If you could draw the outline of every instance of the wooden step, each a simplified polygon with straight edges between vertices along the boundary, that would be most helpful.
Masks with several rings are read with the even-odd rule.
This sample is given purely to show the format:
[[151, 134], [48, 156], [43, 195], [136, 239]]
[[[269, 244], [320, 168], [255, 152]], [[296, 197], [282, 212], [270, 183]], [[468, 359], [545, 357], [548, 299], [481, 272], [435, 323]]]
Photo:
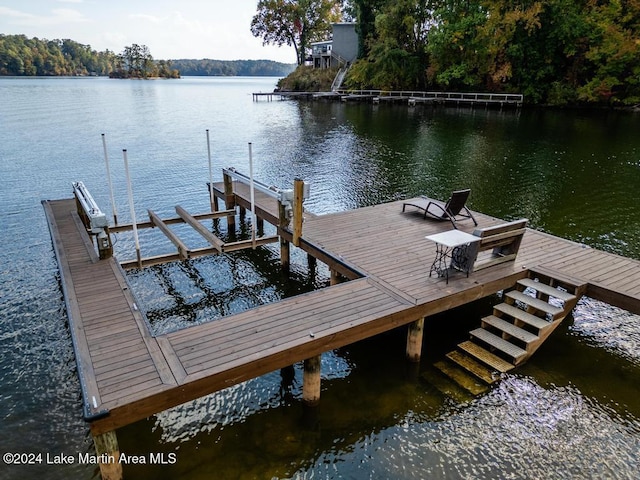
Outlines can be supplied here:
[[515, 366], [498, 356], [490, 352], [472, 341], [466, 341], [458, 345], [458, 348], [465, 352], [465, 353], [474, 357], [481, 362], [502, 373], [505, 373], [515, 368]]
[[516, 290], [512, 290], [505, 293], [506, 297], [516, 300], [531, 306], [538, 310], [551, 315], [554, 317], [565, 312], [562, 308], [554, 306], [544, 301], [525, 294], [521, 292]]
[[543, 318], [538, 317], [514, 306], [506, 303], [502, 303], [494, 306], [494, 315], [497, 312], [507, 315], [521, 321], [526, 324], [539, 330], [543, 329], [551, 324], [550, 322]]
[[470, 335], [486, 343], [513, 358], [515, 364], [522, 360], [527, 356], [527, 351], [493, 334], [487, 330], [480, 328], [470, 331]]
[[495, 328], [527, 344], [539, 340], [538, 336], [523, 329], [509, 322], [495, 316], [490, 315], [483, 318], [482, 322]]
[[520, 279], [517, 283], [522, 286], [533, 289], [543, 294], [556, 298], [565, 302], [572, 301], [576, 299], [575, 295], [572, 294], [563, 290], [560, 290], [554, 287], [529, 278]]
[[455, 365], [445, 361], [438, 361], [433, 365], [445, 375], [453, 380], [454, 382], [474, 395], [478, 395], [487, 391], [488, 387], [486, 384], [478, 383], [477, 379], [459, 368]]
[[531, 274], [535, 276], [536, 275], [540, 275], [545, 277], [554, 279], [556, 281], [560, 282], [568, 287], [571, 287], [578, 290], [582, 290], [586, 285], [585, 281], [568, 275], [562, 272], [537, 265], [531, 269]]
[[[431, 386], [444, 395], [453, 399], [456, 403], [463, 404], [473, 400], [475, 396], [461, 386], [435, 366], [426, 368], [421, 374], [421, 378]], [[441, 363], [445, 363], [444, 359]]]
[[472, 357], [467, 355], [458, 349], [454, 351], [450, 352], [446, 355], [447, 358], [465, 370], [487, 384], [491, 384], [495, 382], [499, 379], [499, 373], [489, 368], [485, 365], [479, 362]]

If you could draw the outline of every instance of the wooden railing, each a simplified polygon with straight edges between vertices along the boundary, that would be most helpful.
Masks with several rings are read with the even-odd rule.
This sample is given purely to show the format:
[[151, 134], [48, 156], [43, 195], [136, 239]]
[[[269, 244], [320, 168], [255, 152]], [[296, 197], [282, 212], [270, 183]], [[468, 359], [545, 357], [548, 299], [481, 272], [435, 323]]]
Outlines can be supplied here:
[[344, 95], [364, 96], [396, 98], [405, 98], [416, 101], [435, 101], [446, 102], [469, 103], [491, 103], [514, 104], [521, 105], [523, 102], [523, 94], [517, 94], [502, 93], [458, 92], [415, 91], [369, 90], [356, 90], [338, 89], [337, 93]]

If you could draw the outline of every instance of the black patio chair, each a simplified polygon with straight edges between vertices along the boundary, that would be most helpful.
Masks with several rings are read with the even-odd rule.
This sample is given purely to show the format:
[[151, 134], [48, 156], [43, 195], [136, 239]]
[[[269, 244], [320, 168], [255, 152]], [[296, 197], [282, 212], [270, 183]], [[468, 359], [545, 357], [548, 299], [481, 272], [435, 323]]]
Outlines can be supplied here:
[[478, 224], [470, 210], [465, 206], [470, 193], [470, 189], [453, 191], [451, 196], [445, 203], [422, 196], [418, 199], [413, 200], [409, 202], [403, 203], [403, 213], [407, 205], [412, 206], [424, 211], [423, 218], [430, 218], [441, 221], [449, 220], [457, 230], [456, 222], [466, 219], [471, 219], [477, 227]]

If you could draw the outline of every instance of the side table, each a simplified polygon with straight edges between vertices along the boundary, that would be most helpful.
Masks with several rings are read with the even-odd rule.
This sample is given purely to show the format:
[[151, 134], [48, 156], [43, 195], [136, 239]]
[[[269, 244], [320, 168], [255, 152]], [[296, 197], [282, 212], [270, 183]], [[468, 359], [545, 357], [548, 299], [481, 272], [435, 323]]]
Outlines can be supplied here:
[[472, 267], [468, 253], [469, 247], [473, 244], [480, 241], [481, 238], [471, 234], [455, 229], [424, 237], [436, 244], [436, 256], [430, 268], [429, 276], [436, 272], [438, 276], [446, 278], [446, 282], [448, 285], [448, 271], [453, 268], [466, 272], [467, 278]]

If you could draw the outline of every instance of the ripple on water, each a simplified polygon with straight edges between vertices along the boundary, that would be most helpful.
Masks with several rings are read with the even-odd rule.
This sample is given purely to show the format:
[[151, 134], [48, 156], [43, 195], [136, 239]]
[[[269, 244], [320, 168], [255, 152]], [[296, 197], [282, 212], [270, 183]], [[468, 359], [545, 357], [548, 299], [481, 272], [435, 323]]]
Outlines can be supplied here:
[[[227, 426], [243, 422], [251, 416], [263, 410], [289, 404], [293, 400], [302, 398], [302, 364], [295, 364], [295, 376], [291, 377], [278, 371], [273, 372], [178, 406], [155, 415], [154, 430], [161, 429], [161, 439], [168, 443], [181, 443], [193, 439], [196, 435], [222, 429]], [[348, 361], [335, 352], [327, 352], [322, 355], [321, 371], [323, 381], [348, 377], [352, 367]]]
[[392, 427], [365, 435], [348, 449], [322, 452], [311, 465], [299, 469], [292, 477], [308, 479], [315, 478], [474, 479], [605, 478], [635, 479], [640, 468], [638, 429], [640, 422], [629, 423], [613, 412], [592, 401], [572, 386], [543, 388], [529, 378], [509, 376], [492, 391], [466, 405], [457, 405], [435, 418], [417, 420], [412, 413]]
[[640, 365], [640, 316], [584, 296], [573, 311], [574, 322], [569, 331], [574, 335], [586, 338], [592, 345], [602, 347], [635, 363]]

